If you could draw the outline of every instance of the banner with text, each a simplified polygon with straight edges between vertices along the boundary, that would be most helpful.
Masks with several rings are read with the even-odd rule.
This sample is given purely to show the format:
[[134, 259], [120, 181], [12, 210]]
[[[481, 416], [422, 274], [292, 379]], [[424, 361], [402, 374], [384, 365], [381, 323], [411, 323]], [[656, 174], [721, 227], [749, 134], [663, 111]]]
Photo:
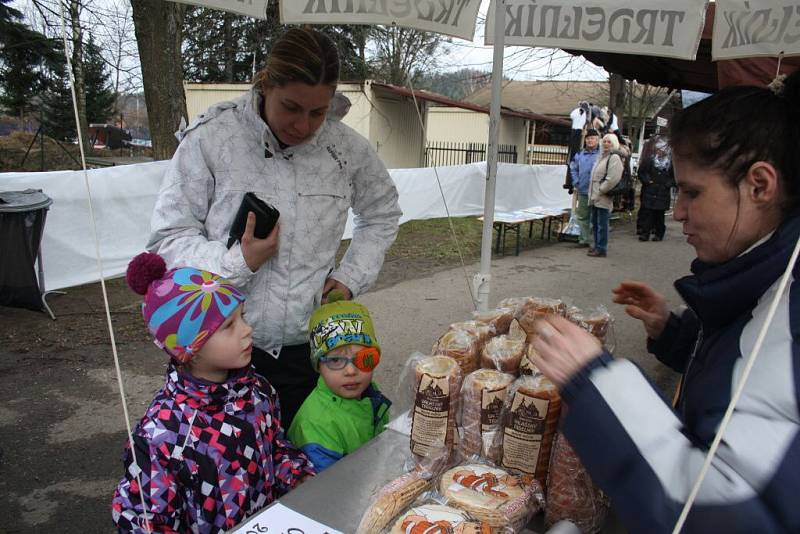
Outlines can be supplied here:
[[796, 31], [800, 23], [800, 6], [796, 0], [717, 0], [712, 39], [712, 60], [730, 59], [760, 56], [800, 55], [800, 32]]
[[267, 6], [268, 0], [172, 0], [176, 2], [216, 9], [260, 19], [267, 19]]
[[[695, 0], [586, 0], [505, 0], [505, 45], [516, 45], [658, 56], [694, 60], [705, 20], [706, 2]], [[492, 0], [486, 25], [486, 45], [494, 44], [494, 17], [496, 0]]]
[[314, 24], [376, 24], [389, 25], [393, 24], [457, 37], [471, 41], [473, 37], [480, 0], [280, 0], [281, 22], [285, 24], [305, 23]]

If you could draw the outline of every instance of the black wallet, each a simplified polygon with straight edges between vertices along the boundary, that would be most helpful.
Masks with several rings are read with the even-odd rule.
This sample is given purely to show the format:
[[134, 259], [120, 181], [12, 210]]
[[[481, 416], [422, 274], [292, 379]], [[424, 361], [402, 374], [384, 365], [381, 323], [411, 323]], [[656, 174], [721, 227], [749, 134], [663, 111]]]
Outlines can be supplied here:
[[229, 233], [229, 239], [226, 247], [229, 248], [237, 241], [241, 241], [246, 225], [248, 213], [252, 211], [256, 216], [256, 223], [254, 234], [255, 238], [264, 239], [272, 232], [280, 216], [280, 212], [273, 206], [265, 202], [259, 198], [252, 192], [248, 192], [244, 196], [241, 204], [232, 223]]

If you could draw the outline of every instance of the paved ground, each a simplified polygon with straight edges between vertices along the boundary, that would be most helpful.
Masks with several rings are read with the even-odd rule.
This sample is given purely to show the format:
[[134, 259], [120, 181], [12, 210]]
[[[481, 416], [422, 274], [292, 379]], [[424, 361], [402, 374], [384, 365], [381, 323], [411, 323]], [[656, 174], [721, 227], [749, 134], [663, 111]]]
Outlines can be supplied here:
[[[79, 533], [111, 532], [109, 500], [121, 472], [120, 456], [125, 435], [113, 363], [97, 288], [88, 286], [50, 300], [60, 319], [53, 324], [42, 314], [0, 307], [0, 512], [4, 523], [0, 531], [9, 533], [38, 532]], [[692, 251], [682, 240], [678, 225], [669, 224], [667, 241], [638, 243], [629, 223], [614, 227], [608, 259], [589, 258], [572, 244], [552, 242], [514, 256], [501, 257], [494, 261], [492, 304], [505, 297], [533, 295], [563, 297], [582, 307], [605, 304], [615, 316], [616, 354], [636, 360], [665, 391], [674, 387], [675, 377], [644, 353], [644, 336], [638, 324], [610, 302], [610, 289], [623, 279], [630, 278], [647, 281], [666, 294], [675, 306], [679, 302], [671, 286], [672, 280], [687, 273]], [[380, 288], [360, 299], [371, 308], [385, 355], [376, 379], [401, 408], [405, 394], [400, 380], [405, 360], [414, 350], [427, 351], [449, 323], [470, 318], [471, 305], [461, 267], [432, 273], [421, 270], [418, 278], [397, 283], [383, 279]], [[139, 313], [134, 299], [112, 295], [122, 371], [132, 419], [138, 418], [163, 380], [164, 358], [129, 317]], [[470, 264], [466, 269], [472, 274], [478, 267]]]

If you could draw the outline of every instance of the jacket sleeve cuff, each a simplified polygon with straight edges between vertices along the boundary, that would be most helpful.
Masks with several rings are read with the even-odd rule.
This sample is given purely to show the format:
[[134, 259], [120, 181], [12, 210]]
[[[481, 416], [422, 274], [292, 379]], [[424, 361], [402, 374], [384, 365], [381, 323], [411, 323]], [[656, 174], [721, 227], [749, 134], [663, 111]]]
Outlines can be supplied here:
[[602, 353], [588, 363], [576, 373], [572, 377], [561, 389], [560, 393], [563, 399], [568, 403], [576, 398], [584, 388], [591, 387], [591, 383], [590, 379], [592, 374], [596, 369], [606, 367], [615, 360], [607, 351], [603, 351]]
[[252, 279], [255, 273], [251, 271], [245, 260], [239, 243], [235, 243], [223, 257], [222, 261], [224, 270], [229, 273], [228, 277], [233, 284], [241, 287]]
[[348, 275], [347, 270], [345, 266], [340, 265], [338, 269], [332, 271], [329, 277], [336, 280], [346, 286], [352, 294], [353, 299], [354, 298], [362, 293], [361, 283], [360, 285], [353, 276]]
[[657, 355], [667, 353], [677, 336], [680, 330], [680, 319], [676, 314], [671, 312], [664, 330], [658, 339], [647, 338], [647, 349], [649, 353]]

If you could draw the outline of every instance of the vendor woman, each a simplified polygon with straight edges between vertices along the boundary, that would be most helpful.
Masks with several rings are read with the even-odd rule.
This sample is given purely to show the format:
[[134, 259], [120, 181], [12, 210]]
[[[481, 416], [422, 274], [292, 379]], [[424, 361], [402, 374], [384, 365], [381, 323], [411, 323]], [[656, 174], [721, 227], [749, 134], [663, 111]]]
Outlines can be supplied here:
[[[679, 193], [673, 212], [698, 257], [691, 265], [692, 274], [674, 283], [689, 309], [670, 314], [664, 298], [645, 284], [624, 282], [614, 290], [614, 302], [626, 305], [626, 313], [642, 321], [648, 336], [648, 348], [659, 360], [684, 375], [676, 411], [665, 402], [634, 364], [622, 359], [613, 360], [590, 334], [557, 317], [537, 322], [536, 365], [559, 386], [568, 408], [563, 430], [597, 484], [612, 497], [614, 508], [631, 533], [671, 533], [690, 493], [760, 331], [800, 232], [800, 104], [800, 71], [767, 87], [729, 87], [683, 111], [673, 121], [670, 138]], [[800, 268], [794, 265], [792, 280], [782, 295], [758, 357], [681, 533], [759, 533], [800, 532], [800, 287], [793, 282]]]
[[[340, 121], [350, 103], [335, 93], [339, 75], [339, 60], [335, 46], [329, 38], [316, 30], [292, 28], [274, 43], [265, 68], [256, 75], [252, 89], [238, 99], [213, 106], [178, 135], [182, 138], [164, 179], [151, 221], [152, 232], [148, 248], [162, 255], [170, 266], [190, 265], [221, 274], [245, 292], [248, 298], [247, 319], [253, 328], [253, 365], [278, 390], [283, 428], [288, 428], [296, 411], [316, 384], [317, 374], [311, 367], [306, 327], [310, 316], [332, 288], [339, 288], [349, 299], [366, 291], [376, 280], [386, 252], [396, 237], [399, 217], [398, 194], [387, 171], [368, 141]], [[263, 240], [253, 236], [254, 220], [250, 219], [242, 241], [226, 249], [231, 222], [246, 192], [253, 192], [280, 210], [279, 225]], [[351, 244], [338, 267], [335, 262], [350, 207], [356, 216]]]

